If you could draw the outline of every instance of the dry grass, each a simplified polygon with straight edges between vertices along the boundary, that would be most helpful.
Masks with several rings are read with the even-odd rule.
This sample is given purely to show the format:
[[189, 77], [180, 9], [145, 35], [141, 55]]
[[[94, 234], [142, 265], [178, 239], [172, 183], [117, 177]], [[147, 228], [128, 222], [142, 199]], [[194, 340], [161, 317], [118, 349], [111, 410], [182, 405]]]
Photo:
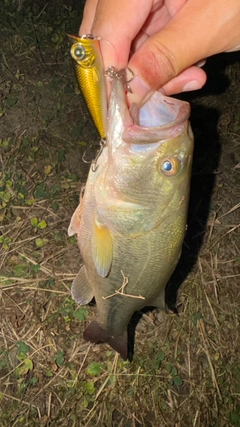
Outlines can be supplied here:
[[[75, 84], [63, 35], [74, 28], [80, 20], [70, 1], [55, 14], [53, 24], [51, 6], [25, 0], [15, 15], [14, 8], [19, 6], [7, 0], [5, 10], [0, 12], [5, 18], [4, 62], [1, 75], [0, 196], [1, 205], [0, 220], [0, 377], [0, 426], [39, 426], [43, 427], [114, 426], [236, 427], [240, 425], [239, 380], [240, 373], [239, 304], [240, 260], [239, 229], [240, 207], [239, 200], [240, 190], [239, 63], [228, 65], [224, 73], [232, 80], [227, 90], [219, 95], [208, 95], [209, 85], [199, 99], [193, 98], [193, 126], [197, 141], [189, 219], [189, 229], [182, 260], [177, 275], [179, 281], [183, 280], [178, 297], [179, 316], [154, 312], [144, 314], [136, 329], [135, 354], [132, 364], [122, 361], [119, 356], [106, 345], [92, 346], [82, 340], [82, 331], [95, 315], [95, 307], [78, 307], [71, 299], [69, 291], [71, 282], [79, 268], [80, 258], [75, 239], [67, 237], [66, 230], [88, 168], [81, 159], [86, 144], [90, 145], [88, 156], [94, 156], [94, 148], [89, 142], [97, 140], [85, 109], [75, 91]], [[217, 122], [211, 108], [219, 110], [218, 130], [220, 134], [221, 158], [216, 130]], [[33, 30], [38, 27], [38, 38]]]

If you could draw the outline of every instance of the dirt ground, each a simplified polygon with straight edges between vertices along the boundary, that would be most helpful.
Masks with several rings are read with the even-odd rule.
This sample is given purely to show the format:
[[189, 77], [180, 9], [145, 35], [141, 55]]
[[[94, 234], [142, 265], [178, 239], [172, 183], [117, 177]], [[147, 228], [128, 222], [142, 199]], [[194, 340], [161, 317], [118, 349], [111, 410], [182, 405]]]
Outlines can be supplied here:
[[240, 426], [240, 340], [239, 336], [240, 232], [240, 53], [226, 54], [209, 59], [205, 67], [209, 80], [203, 90], [181, 96], [192, 104], [191, 120], [195, 139], [195, 148], [187, 233], [180, 262], [167, 289], [166, 298], [170, 306], [177, 299], [179, 315], [151, 312], [143, 314], [135, 333], [135, 351], [132, 363], [125, 362], [107, 345], [92, 346], [82, 340], [82, 332], [94, 317], [96, 310], [94, 306], [78, 307], [71, 298], [69, 289], [81, 263], [75, 237], [67, 237], [67, 228], [72, 214], [78, 202], [80, 187], [86, 180], [89, 164], [83, 162], [82, 156], [91, 161], [98, 147], [98, 136], [76, 86], [66, 33], [76, 34], [82, 15], [83, 2], [75, 0], [56, 1], [2, 0], [0, 7], [0, 235], [0, 426], [5, 427], [15, 426], [66, 427], [90, 426], [155, 427], [236, 427]]

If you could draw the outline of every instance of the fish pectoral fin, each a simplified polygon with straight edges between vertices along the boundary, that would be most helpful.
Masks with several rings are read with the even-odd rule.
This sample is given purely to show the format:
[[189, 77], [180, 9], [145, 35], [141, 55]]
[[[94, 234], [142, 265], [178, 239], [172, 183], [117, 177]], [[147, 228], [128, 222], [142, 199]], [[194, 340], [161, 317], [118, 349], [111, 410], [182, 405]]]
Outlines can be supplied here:
[[96, 269], [98, 273], [101, 277], [106, 277], [108, 274], [111, 266], [113, 253], [112, 243], [112, 239], [110, 231], [104, 224], [98, 224], [95, 222], [93, 230], [92, 241], [92, 253], [93, 259]]
[[85, 266], [83, 266], [73, 281], [71, 288], [71, 294], [73, 299], [80, 305], [85, 305], [89, 303], [93, 298], [94, 297], [93, 292], [90, 286], [86, 275], [86, 271]]
[[114, 337], [107, 331], [100, 326], [97, 320], [93, 320], [91, 324], [86, 328], [83, 334], [83, 338], [87, 341], [98, 344], [99, 343], [106, 343], [108, 344], [121, 355], [121, 357], [125, 360], [129, 359], [131, 362], [132, 358], [128, 351], [128, 335], [126, 330], [123, 335]]

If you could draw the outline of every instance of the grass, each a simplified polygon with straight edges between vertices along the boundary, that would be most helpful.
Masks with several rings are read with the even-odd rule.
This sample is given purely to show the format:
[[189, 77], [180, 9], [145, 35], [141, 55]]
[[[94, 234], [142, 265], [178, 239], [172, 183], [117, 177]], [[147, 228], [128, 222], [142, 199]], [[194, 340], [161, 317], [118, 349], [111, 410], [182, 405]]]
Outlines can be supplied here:
[[[231, 56], [209, 61], [209, 83], [205, 90], [192, 95], [192, 121], [196, 142], [188, 230], [181, 263], [177, 271], [177, 283], [182, 282], [178, 297], [179, 316], [154, 312], [144, 314], [136, 329], [135, 351], [133, 363], [123, 362], [118, 355], [106, 345], [93, 346], [83, 341], [82, 332], [94, 317], [96, 310], [94, 306], [78, 307], [70, 296], [70, 284], [79, 269], [81, 261], [75, 238], [68, 238], [66, 231], [72, 214], [78, 202], [81, 183], [86, 181], [88, 166], [81, 160], [85, 150], [88, 159], [94, 158], [98, 143], [98, 137], [76, 87], [65, 33], [76, 33], [81, 19], [82, 5], [69, 0], [65, 2], [45, 2], [25, 0], [18, 2], [4, 0], [1, 6], [1, 30], [5, 41], [2, 46], [0, 126], [0, 328], [0, 423], [2, 427], [29, 426], [117, 426], [240, 427], [239, 378], [240, 374], [239, 305], [240, 256], [239, 245], [240, 145], [239, 108], [239, 63]], [[212, 80], [222, 82], [222, 91], [214, 93]]]

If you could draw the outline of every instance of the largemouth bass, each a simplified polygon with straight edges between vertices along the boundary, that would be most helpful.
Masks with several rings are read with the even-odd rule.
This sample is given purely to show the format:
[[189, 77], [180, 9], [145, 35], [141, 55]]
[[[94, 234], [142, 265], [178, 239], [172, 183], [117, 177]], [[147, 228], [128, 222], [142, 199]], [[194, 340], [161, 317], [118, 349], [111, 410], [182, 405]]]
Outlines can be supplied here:
[[186, 227], [193, 147], [193, 135], [188, 120], [190, 112], [189, 104], [165, 96], [158, 92], [139, 110], [135, 104], [127, 108], [124, 90], [121, 82], [114, 78], [109, 108], [107, 140], [97, 161], [96, 167], [90, 169], [86, 185], [80, 197], [80, 204], [74, 213], [68, 231], [70, 236], [77, 233], [79, 246], [84, 264], [73, 282], [71, 291], [74, 299], [81, 305], [89, 303], [94, 297], [97, 305], [98, 317], [84, 330], [84, 338], [93, 343], [106, 342], [121, 355], [123, 359], [128, 359], [128, 325], [133, 313], [148, 305], [165, 309], [165, 287], [179, 260]]
[[96, 127], [102, 139], [106, 138], [107, 124], [107, 101], [106, 94], [105, 79], [101, 53], [100, 48], [99, 38], [95, 38], [91, 35], [77, 36], [68, 35], [72, 42], [71, 50], [70, 52], [73, 59], [77, 82], [85, 100]]

